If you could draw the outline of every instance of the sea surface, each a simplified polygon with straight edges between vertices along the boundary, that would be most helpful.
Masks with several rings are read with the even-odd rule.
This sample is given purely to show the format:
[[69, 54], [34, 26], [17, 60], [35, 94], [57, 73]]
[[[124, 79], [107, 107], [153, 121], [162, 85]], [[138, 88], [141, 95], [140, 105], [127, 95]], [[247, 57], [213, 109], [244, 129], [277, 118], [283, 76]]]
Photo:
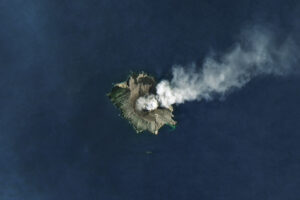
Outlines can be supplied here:
[[207, 55], [216, 52], [221, 54], [233, 48], [241, 31], [258, 26], [266, 27], [283, 38], [291, 35], [298, 43], [300, 32], [300, 2], [293, 0], [200, 0], [165, 0], [161, 1], [129, 0], [123, 1], [107, 0], [74, 1], [58, 0], [1, 0], [0, 5], [0, 185], [0, 200], [7, 200], [161, 200], [190, 200], [194, 199], [211, 200], [296, 200], [300, 198], [300, 92], [300, 78], [296, 73], [287, 77], [261, 76], [253, 80], [240, 90], [234, 91], [223, 100], [191, 102], [175, 106], [175, 118], [179, 123], [174, 131], [165, 126], [157, 137], [149, 133], [136, 134], [127, 121], [120, 117], [119, 112], [111, 103], [106, 95], [115, 83], [126, 80], [130, 71], [144, 71], [154, 76], [159, 80], [170, 79], [172, 66], [176, 64], [186, 66], [195, 63], [199, 68]]

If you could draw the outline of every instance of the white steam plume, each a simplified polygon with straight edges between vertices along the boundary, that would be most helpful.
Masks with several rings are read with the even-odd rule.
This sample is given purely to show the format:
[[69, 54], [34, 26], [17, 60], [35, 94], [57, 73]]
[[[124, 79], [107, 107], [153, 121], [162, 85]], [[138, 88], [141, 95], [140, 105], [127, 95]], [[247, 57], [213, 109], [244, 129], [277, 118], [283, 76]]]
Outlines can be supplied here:
[[223, 96], [233, 89], [242, 87], [253, 78], [260, 75], [284, 75], [289, 73], [293, 70], [293, 66], [298, 60], [297, 49], [295, 44], [290, 37], [280, 42], [276, 41], [270, 32], [266, 31], [252, 31], [242, 34], [242, 43], [236, 44], [232, 50], [217, 59], [213, 56], [208, 56], [204, 61], [202, 68], [197, 71], [194, 66], [187, 68], [180, 66], [173, 66], [173, 77], [171, 81], [163, 80], [157, 85], [157, 95], [151, 99], [142, 97], [137, 101], [137, 107], [149, 110], [154, 110], [159, 106], [168, 107], [174, 104], [184, 103], [185, 101], [202, 100], [211, 100], [216, 96]]
[[159, 105], [159, 104], [157, 100], [155, 95], [151, 94], [152, 95], [143, 96], [137, 99], [136, 106], [137, 109], [140, 110], [152, 110], [156, 109]]

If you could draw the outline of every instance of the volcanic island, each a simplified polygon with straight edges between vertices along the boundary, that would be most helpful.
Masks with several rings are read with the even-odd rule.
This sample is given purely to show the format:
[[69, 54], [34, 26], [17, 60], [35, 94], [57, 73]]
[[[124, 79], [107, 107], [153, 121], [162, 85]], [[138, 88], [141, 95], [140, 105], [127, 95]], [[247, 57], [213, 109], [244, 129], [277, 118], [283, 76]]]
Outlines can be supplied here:
[[173, 108], [171, 105], [169, 108], [159, 107], [154, 110], [138, 110], [136, 107], [136, 102], [139, 97], [156, 94], [156, 83], [155, 78], [143, 72], [140, 73], [131, 73], [126, 81], [120, 83], [114, 84], [112, 89], [108, 96], [112, 103], [120, 110], [123, 117], [128, 120], [133, 127], [136, 131], [138, 133], [145, 131], [148, 131], [152, 133], [157, 135], [160, 128], [167, 124], [174, 129], [177, 122], [173, 120]]

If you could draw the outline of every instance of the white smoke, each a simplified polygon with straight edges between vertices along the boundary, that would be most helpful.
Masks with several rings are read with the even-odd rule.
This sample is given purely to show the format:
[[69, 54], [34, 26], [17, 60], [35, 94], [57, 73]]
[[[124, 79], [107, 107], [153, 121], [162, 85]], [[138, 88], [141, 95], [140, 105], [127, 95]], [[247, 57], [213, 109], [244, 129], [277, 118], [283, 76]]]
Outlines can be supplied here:
[[136, 105], [136, 109], [141, 110], [149, 110], [147, 111], [155, 110], [159, 105], [158, 101], [157, 100], [155, 95], [151, 94], [152, 95], [143, 96], [137, 99]]
[[223, 96], [234, 89], [242, 87], [253, 78], [260, 75], [284, 75], [292, 71], [293, 63], [296, 63], [299, 57], [296, 55], [297, 49], [295, 44], [290, 37], [280, 42], [276, 41], [272, 34], [267, 31], [251, 31], [243, 34], [241, 42], [236, 44], [232, 50], [226, 53], [217, 59], [215, 56], [209, 56], [204, 60], [202, 68], [197, 71], [195, 64], [187, 68], [182, 66], [174, 66], [172, 71], [173, 77], [171, 81], [163, 80], [157, 84], [157, 96], [150, 99], [142, 97], [138, 100], [139, 107], [149, 110], [155, 109], [159, 106], [168, 108], [173, 104], [180, 104], [186, 101], [201, 100], [211, 100], [216, 96]]

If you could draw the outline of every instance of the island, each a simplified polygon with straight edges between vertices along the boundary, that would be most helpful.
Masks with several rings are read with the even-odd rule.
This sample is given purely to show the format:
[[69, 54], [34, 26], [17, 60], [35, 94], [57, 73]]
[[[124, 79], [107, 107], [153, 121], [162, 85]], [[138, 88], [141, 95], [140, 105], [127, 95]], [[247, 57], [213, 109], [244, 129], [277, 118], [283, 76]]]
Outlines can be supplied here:
[[173, 120], [173, 108], [172, 106], [168, 108], [158, 107], [155, 109], [150, 111], [145, 109], [141, 110], [136, 108], [136, 102], [139, 97], [156, 94], [156, 83], [155, 78], [143, 72], [139, 73], [131, 73], [126, 81], [120, 83], [114, 84], [112, 89], [108, 96], [112, 103], [120, 110], [123, 117], [128, 120], [138, 134], [143, 131], [148, 131], [152, 133], [157, 135], [160, 128], [165, 125], [169, 125], [173, 130], [177, 122]]

